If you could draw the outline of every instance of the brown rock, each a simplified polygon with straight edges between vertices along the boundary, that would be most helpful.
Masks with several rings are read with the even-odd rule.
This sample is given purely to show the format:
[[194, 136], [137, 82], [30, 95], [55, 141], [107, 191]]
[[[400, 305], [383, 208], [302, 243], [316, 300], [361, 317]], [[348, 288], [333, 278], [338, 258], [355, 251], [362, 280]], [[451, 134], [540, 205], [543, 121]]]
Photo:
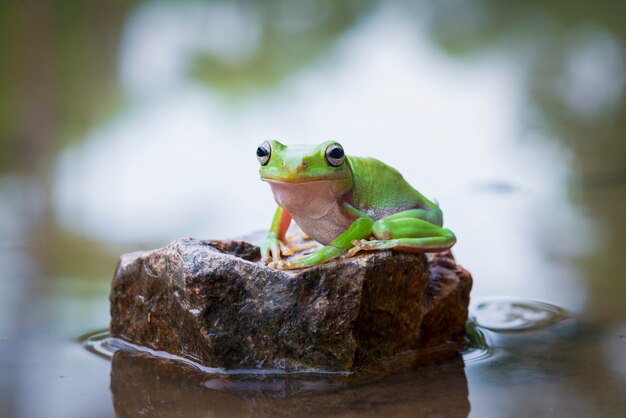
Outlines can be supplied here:
[[207, 366], [231, 369], [254, 368], [294, 370], [318, 369], [336, 371], [348, 371], [386, 357], [413, 350], [427, 351], [442, 344], [458, 348], [463, 341], [472, 278], [469, 274], [455, 263], [450, 252], [429, 256], [388, 252], [367, 253], [299, 271], [279, 271], [260, 264], [258, 247], [239, 241], [205, 241], [185, 239], [176, 241], [164, 248], [148, 252], [123, 255], [118, 264], [110, 295], [112, 336], [143, 346], [181, 356]]

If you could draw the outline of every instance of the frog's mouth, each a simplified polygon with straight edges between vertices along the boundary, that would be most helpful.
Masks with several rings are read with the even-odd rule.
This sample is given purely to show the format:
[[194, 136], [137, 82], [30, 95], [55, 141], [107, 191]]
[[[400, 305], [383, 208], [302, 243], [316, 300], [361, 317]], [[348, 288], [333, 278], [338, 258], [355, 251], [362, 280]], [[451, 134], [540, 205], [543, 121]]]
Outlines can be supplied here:
[[342, 180], [346, 180], [351, 177], [348, 175], [339, 175], [337, 176], [313, 177], [291, 179], [283, 177], [279, 178], [266, 176], [262, 176], [261, 180], [266, 182], [271, 183], [294, 184], [292, 185], [311, 183], [334, 182], [341, 182]]

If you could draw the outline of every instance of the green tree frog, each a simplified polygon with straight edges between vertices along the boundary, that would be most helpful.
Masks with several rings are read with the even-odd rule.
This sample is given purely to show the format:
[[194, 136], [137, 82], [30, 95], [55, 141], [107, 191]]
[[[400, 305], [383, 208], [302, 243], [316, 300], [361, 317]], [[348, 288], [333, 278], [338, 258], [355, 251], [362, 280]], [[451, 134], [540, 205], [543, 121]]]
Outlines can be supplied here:
[[[411, 186], [397, 170], [376, 159], [346, 156], [342, 146], [334, 141], [325, 142], [317, 146], [287, 146], [275, 140], [263, 142], [256, 150], [261, 179], [269, 184], [278, 207], [276, 211], [267, 237], [261, 246], [262, 261], [280, 269], [293, 269], [310, 267], [330, 260], [345, 254], [352, 256], [360, 251], [391, 250], [407, 252], [438, 252], [449, 248], [455, 244], [456, 238], [451, 230], [443, 228], [442, 212], [437, 205], [426, 198]], [[285, 235], [292, 218], [306, 235], [324, 245], [321, 249], [298, 259], [286, 261], [281, 259], [281, 249], [285, 248]]]

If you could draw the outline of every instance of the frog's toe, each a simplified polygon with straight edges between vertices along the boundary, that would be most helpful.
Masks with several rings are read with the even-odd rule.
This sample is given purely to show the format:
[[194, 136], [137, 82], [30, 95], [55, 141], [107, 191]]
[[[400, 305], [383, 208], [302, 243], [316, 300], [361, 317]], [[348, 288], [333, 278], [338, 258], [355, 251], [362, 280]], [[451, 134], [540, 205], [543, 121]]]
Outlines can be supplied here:
[[261, 258], [261, 262], [267, 265], [273, 260], [281, 260], [281, 247], [282, 243], [278, 240], [273, 239], [269, 239], [262, 243], [260, 248]]
[[273, 261], [268, 264], [268, 267], [275, 269], [282, 270], [281, 265], [285, 262], [281, 260], [278, 261]]
[[280, 261], [276, 261], [272, 262], [269, 266], [275, 269], [282, 270], [291, 270], [304, 268], [307, 266], [301, 265], [293, 262], [281, 260]]
[[352, 248], [348, 250], [348, 256], [351, 257], [355, 255], [359, 252], [366, 249], [365, 247], [367, 241], [363, 239], [359, 240], [355, 240], [351, 242], [353, 246]]
[[[280, 253], [284, 256], [289, 256], [293, 254], [294, 252], [290, 247], [288, 244], [284, 244], [282, 241], [279, 243], [279, 247]], [[282, 258], [279, 255], [278, 259]]]
[[261, 263], [265, 264], [263, 265], [268, 265], [278, 260], [280, 260], [280, 256], [276, 257], [275, 257], [271, 255], [266, 255], [261, 257]]
[[361, 251], [380, 251], [388, 248], [389, 244], [386, 240], [366, 240], [361, 240], [351, 242], [355, 246], [348, 251], [349, 255], [353, 256]]
[[317, 244], [313, 242], [309, 242], [311, 243], [299, 244], [289, 244], [289, 250], [293, 253], [301, 252], [304, 251], [312, 249], [317, 247]]
[[276, 260], [275, 260], [268, 264], [268, 267], [279, 270], [289, 270], [292, 263], [291, 262], [280, 259]]
[[261, 250], [261, 262], [266, 265], [267, 265], [272, 262], [273, 258], [271, 254], [271, 252], [269, 249], [265, 251]]
[[276, 246], [276, 247], [272, 249], [271, 256], [272, 259], [278, 261], [282, 259], [282, 255], [283, 253], [281, 249], [281, 246]]

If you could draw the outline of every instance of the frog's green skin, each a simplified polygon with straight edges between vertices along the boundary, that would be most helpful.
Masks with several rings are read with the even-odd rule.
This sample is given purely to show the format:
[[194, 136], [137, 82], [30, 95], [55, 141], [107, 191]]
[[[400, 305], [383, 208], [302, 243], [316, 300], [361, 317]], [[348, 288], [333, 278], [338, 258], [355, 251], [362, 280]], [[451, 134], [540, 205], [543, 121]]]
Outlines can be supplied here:
[[[343, 156], [343, 148], [333, 140], [313, 147], [294, 146], [288, 147], [273, 139], [262, 144], [257, 151], [257, 156], [262, 164], [260, 170], [261, 179], [269, 183], [278, 206], [267, 238], [260, 248], [264, 262], [269, 263], [273, 258], [275, 267], [283, 269], [303, 268], [323, 263], [347, 253], [353, 255], [362, 250], [382, 250], [389, 249], [408, 252], [437, 252], [450, 248], [457, 240], [452, 231], [443, 227], [442, 213], [438, 206], [426, 198], [408, 184], [398, 171], [373, 158]], [[294, 261], [281, 261], [281, 249], [286, 233], [292, 218], [307, 235], [326, 246], [317, 251]], [[341, 150], [329, 154], [334, 147]]]

